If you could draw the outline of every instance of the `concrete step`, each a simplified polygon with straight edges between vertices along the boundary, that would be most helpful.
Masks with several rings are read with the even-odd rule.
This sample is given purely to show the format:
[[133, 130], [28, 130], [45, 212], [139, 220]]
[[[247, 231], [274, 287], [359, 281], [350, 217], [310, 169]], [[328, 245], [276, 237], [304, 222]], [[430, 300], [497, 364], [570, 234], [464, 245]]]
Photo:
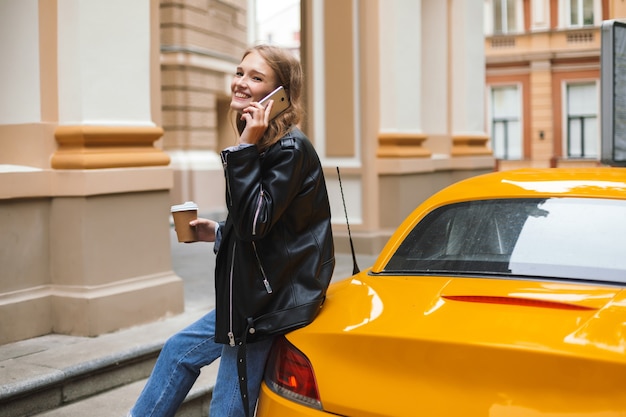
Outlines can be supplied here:
[[[42, 413], [36, 414], [36, 417], [125, 417], [147, 381], [143, 379], [90, 397], [77, 402]], [[207, 417], [212, 391], [217, 373], [218, 361], [202, 370], [201, 374], [176, 415], [178, 417]]]
[[[123, 417], [133, 403], [150, 373], [162, 346], [169, 336], [206, 314], [207, 310], [196, 310], [152, 323], [92, 338], [57, 335], [49, 335], [0, 346], [0, 416], [5, 417], [26, 417], [79, 406], [84, 400], [87, 407], [90, 401], [98, 401], [102, 395], [104, 400], [117, 404], [125, 410], [118, 414]], [[75, 415], [94, 415], [95, 408], [84, 414], [70, 414], [71, 408], [64, 414], [49, 414], [66, 416]], [[116, 415], [110, 408], [107, 416]], [[201, 392], [194, 388], [196, 394]]]

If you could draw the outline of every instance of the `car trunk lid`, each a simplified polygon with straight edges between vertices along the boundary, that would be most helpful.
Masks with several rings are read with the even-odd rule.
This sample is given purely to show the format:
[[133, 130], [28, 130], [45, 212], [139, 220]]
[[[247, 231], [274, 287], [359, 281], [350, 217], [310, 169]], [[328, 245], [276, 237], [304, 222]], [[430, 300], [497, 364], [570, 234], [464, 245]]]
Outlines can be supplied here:
[[348, 416], [483, 415], [539, 414], [539, 409], [565, 413], [570, 412], [611, 410], [616, 407], [622, 412], [626, 412], [626, 395], [622, 389], [626, 384], [626, 297], [618, 287], [550, 282], [470, 278], [381, 276], [373, 277], [362, 274], [337, 286], [329, 293], [327, 304], [314, 324], [288, 336], [311, 359], [319, 384], [325, 411]]

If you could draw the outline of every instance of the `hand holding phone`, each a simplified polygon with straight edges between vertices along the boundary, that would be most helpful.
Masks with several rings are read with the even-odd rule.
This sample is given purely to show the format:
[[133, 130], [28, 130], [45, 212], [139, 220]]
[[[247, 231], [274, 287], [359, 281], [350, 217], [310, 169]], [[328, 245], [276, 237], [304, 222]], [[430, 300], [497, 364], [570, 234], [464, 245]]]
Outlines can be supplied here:
[[270, 100], [274, 101], [270, 114], [269, 119], [271, 120], [286, 110], [290, 106], [290, 102], [286, 91], [283, 86], [280, 86], [274, 90], [261, 100], [259, 102], [263, 107], [267, 107]]

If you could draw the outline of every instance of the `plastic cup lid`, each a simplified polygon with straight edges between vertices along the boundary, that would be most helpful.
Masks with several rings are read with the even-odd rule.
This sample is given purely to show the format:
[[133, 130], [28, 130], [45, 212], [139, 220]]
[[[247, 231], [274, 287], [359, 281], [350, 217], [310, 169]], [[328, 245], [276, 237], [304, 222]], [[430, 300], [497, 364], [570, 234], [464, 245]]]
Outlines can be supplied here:
[[192, 210], [198, 210], [198, 206], [195, 202], [189, 201], [185, 202], [185, 203], [177, 205], [173, 205], [171, 208], [171, 212], [187, 211]]

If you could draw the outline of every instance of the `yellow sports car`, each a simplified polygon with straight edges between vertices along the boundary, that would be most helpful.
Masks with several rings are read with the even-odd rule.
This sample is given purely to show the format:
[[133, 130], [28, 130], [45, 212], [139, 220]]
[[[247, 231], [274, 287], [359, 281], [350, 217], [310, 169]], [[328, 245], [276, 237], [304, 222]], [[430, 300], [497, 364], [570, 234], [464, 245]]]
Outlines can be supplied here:
[[322, 312], [312, 324], [278, 339], [270, 355], [257, 412], [257, 417], [340, 416], [429, 416], [510, 416], [626, 416], [626, 207], [626, 168], [520, 170], [487, 174], [456, 183], [426, 200], [401, 224], [371, 268], [330, 286]]

